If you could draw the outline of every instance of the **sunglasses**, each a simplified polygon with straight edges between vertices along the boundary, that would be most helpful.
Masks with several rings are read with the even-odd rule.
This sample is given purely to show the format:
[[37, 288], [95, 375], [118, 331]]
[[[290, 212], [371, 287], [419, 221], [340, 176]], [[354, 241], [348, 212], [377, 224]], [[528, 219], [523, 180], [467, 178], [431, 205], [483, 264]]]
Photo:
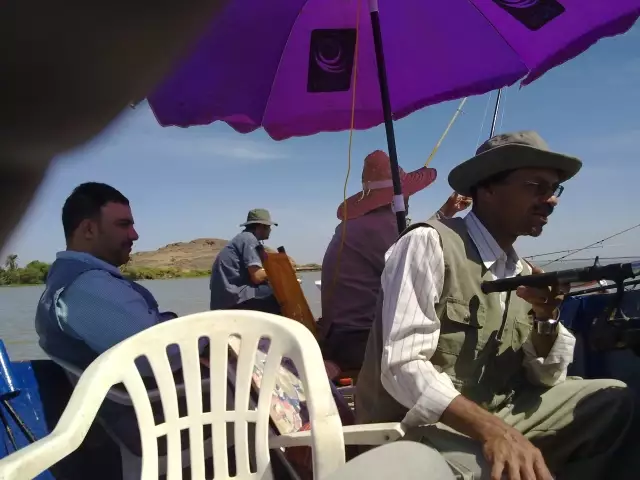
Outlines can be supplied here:
[[564, 190], [564, 186], [557, 184], [551, 184], [543, 182], [528, 181], [524, 181], [524, 185], [528, 187], [536, 196], [545, 197], [549, 197], [553, 196], [559, 198]]

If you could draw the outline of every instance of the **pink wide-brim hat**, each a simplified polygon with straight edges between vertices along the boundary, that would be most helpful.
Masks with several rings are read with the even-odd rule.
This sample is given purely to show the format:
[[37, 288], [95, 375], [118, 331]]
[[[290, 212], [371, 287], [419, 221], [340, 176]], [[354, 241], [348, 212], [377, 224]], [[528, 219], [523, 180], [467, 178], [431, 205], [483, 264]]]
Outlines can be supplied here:
[[[393, 189], [390, 160], [385, 152], [377, 150], [368, 155], [365, 159], [362, 174], [362, 191], [346, 199], [346, 219], [349, 220], [360, 217], [371, 211], [383, 206], [391, 204], [393, 200]], [[403, 196], [407, 198], [429, 186], [437, 178], [437, 171], [431, 168], [423, 167], [407, 174], [400, 167], [400, 176]], [[337, 215], [339, 220], [344, 221], [345, 201], [338, 206]]]

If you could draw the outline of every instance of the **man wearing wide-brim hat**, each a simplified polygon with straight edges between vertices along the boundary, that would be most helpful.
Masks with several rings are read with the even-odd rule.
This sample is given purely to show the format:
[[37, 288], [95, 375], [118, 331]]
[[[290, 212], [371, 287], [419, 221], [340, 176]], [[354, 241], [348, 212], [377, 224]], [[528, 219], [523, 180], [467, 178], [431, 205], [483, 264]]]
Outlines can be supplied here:
[[237, 308], [251, 310], [257, 310], [276, 314], [280, 314], [280, 307], [267, 280], [267, 276], [262, 264], [258, 249], [262, 242], [269, 238], [272, 226], [278, 226], [273, 222], [269, 210], [258, 208], [248, 212], [245, 222], [239, 225], [245, 229], [235, 236], [220, 252], [213, 263], [210, 284], [211, 297], [210, 302], [210, 310]]
[[[396, 217], [392, 207], [393, 190], [389, 157], [384, 151], [376, 150], [365, 157], [362, 173], [362, 190], [339, 205], [337, 215], [341, 222], [337, 227], [324, 255], [322, 265], [322, 321], [320, 322], [323, 352], [326, 359], [332, 361], [344, 371], [354, 372], [361, 368], [369, 332], [375, 316], [377, 295], [380, 289], [380, 278], [384, 265], [384, 254], [399, 236]], [[429, 186], [436, 178], [436, 170], [424, 167], [408, 173], [400, 168], [400, 178], [407, 210], [410, 197]], [[455, 193], [440, 209], [438, 214], [448, 218], [467, 206]]]
[[390, 250], [381, 281], [381, 299], [357, 385], [356, 412], [360, 423], [403, 421], [409, 430], [408, 437], [430, 443], [445, 454], [456, 474], [475, 472], [474, 478], [502, 478], [551, 479], [550, 472], [558, 478], [602, 479], [613, 452], [618, 448], [629, 425], [633, 407], [630, 392], [622, 382], [611, 380], [567, 380], [567, 366], [572, 362], [575, 338], [558, 320], [558, 307], [563, 295], [560, 289], [519, 288], [514, 294], [481, 292], [481, 281], [532, 274], [532, 267], [519, 258], [512, 245], [519, 236], [540, 236], [564, 188], [562, 184], [578, 173], [582, 162], [576, 158], [553, 152], [536, 132], [526, 131], [497, 135], [483, 144], [472, 158], [452, 169], [448, 179], [453, 190], [473, 198], [473, 210], [463, 218], [433, 220], [411, 226]]

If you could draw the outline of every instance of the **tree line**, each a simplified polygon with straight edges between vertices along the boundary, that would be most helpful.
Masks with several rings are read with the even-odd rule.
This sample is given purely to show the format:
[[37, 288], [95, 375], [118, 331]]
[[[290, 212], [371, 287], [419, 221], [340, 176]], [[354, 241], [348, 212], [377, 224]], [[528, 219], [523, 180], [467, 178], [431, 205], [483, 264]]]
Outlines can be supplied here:
[[[44, 284], [51, 264], [36, 260], [31, 262], [23, 267], [18, 267], [18, 256], [14, 254], [10, 254], [5, 259], [3, 265], [0, 265], [0, 286], [23, 285], [31, 285]], [[210, 275], [210, 270], [182, 270], [170, 267], [166, 268], [136, 267], [125, 265], [119, 268], [124, 277], [134, 280], [155, 279], [188, 278], [206, 276]]]

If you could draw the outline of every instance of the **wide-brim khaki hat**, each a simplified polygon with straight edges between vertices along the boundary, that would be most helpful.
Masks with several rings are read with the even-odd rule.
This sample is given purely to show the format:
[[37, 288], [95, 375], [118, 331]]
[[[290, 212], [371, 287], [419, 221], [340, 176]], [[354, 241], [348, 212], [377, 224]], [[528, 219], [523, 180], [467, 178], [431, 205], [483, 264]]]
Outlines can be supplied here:
[[478, 148], [475, 156], [454, 168], [448, 176], [448, 181], [453, 190], [462, 195], [469, 196], [474, 186], [493, 176], [506, 171], [528, 168], [545, 168], [557, 170], [559, 174], [560, 182], [564, 182], [578, 173], [582, 166], [582, 161], [575, 157], [551, 151], [546, 143], [536, 131], [520, 131], [519, 132], [500, 134], [489, 139]]
[[271, 216], [269, 211], [265, 209], [258, 208], [249, 211], [247, 215], [247, 220], [239, 226], [243, 227], [254, 224], [260, 224], [270, 226], [278, 226], [278, 224], [272, 221]]

